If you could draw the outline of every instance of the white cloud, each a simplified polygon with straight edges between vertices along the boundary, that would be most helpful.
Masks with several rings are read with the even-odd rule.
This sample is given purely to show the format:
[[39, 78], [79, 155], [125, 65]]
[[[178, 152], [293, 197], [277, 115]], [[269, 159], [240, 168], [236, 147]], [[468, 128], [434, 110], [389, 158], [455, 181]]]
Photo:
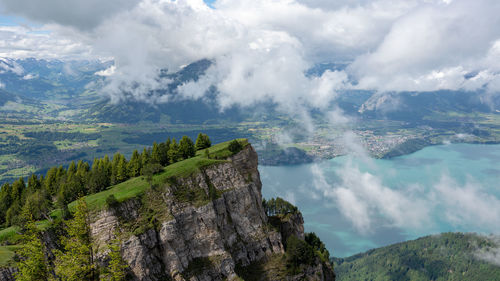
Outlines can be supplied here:
[[97, 72], [96, 71], [95, 75], [100, 76], [106, 77], [111, 76], [115, 73], [116, 69], [116, 66], [113, 65], [108, 68]]
[[[444, 223], [451, 225], [456, 229], [474, 229], [479, 232], [494, 231], [500, 231], [500, 200], [495, 196], [487, 192], [477, 183], [469, 179], [465, 184], [461, 185], [444, 174], [438, 182], [432, 183], [428, 186], [413, 184], [397, 189], [386, 186], [376, 174], [363, 171], [348, 158], [341, 168], [336, 168], [334, 172], [337, 179], [332, 182], [325, 174], [325, 170], [315, 163], [312, 167], [314, 193], [319, 192], [321, 197], [309, 194], [312, 199], [330, 203], [334, 201], [340, 213], [361, 233], [369, 233], [381, 226], [389, 226], [418, 231], [420, 233], [427, 231], [433, 231], [437, 225]], [[391, 173], [391, 171], [379, 170], [384, 173]]]
[[324, 197], [335, 200], [341, 213], [352, 222], [354, 227], [363, 234], [371, 231], [374, 223], [381, 216], [387, 219], [391, 226], [405, 227], [414, 229], [422, 227], [425, 223], [429, 223], [429, 210], [426, 201], [413, 195], [410, 188], [406, 193], [394, 190], [384, 185], [378, 177], [367, 172], [362, 172], [349, 160], [343, 167], [336, 172], [341, 181], [335, 185], [329, 184], [325, 178], [321, 169], [316, 164], [311, 168], [314, 176], [314, 185], [316, 189], [321, 191]]
[[458, 226], [469, 225], [479, 230], [486, 226], [491, 229], [492, 226], [496, 226], [497, 231], [500, 231], [500, 200], [493, 195], [484, 191], [479, 183], [468, 181], [465, 185], [461, 186], [448, 176], [444, 175], [438, 183], [434, 187], [429, 196], [442, 211], [443, 215], [448, 222]]
[[475, 252], [475, 257], [481, 260], [491, 263], [495, 265], [500, 266], [500, 237], [498, 236], [491, 235], [489, 236], [485, 236], [485, 238], [489, 240], [493, 245], [492, 247], [486, 247], [479, 249]]
[[[45, 57], [98, 56], [115, 59], [116, 70], [105, 90], [115, 101], [131, 98], [153, 102], [165, 102], [171, 98], [147, 93], [165, 84], [158, 79], [159, 69], [175, 70], [194, 61], [207, 58], [215, 61], [206, 76], [196, 82], [188, 82], [179, 89], [184, 98], [201, 99], [212, 84], [221, 91], [217, 98], [222, 109], [235, 104], [244, 106], [268, 100], [276, 103], [289, 112], [300, 111], [303, 106], [325, 109], [337, 98], [339, 89], [373, 89], [379, 91], [430, 91], [440, 89], [464, 89], [472, 91], [486, 87], [491, 92], [500, 91], [499, 69], [500, 31], [491, 27], [500, 24], [497, 14], [500, 4], [493, 0], [404, 0], [351, 0], [335, 1], [313, 0], [219, 0], [214, 3], [215, 9], [208, 8], [201, 0], [119, 0], [105, 2], [71, 0], [63, 4], [56, 0], [41, 4], [31, 0], [14, 1], [3, 0], [4, 9], [50, 25], [52, 33], [34, 34], [20, 27], [10, 35], [0, 33], [5, 46], [0, 46], [0, 55], [12, 57], [36, 55]], [[352, 62], [345, 71], [327, 71], [320, 77], [308, 77], [303, 74], [318, 62]], [[471, 73], [478, 73], [470, 79], [464, 78]], [[358, 82], [355, 87], [351, 85], [351, 78]]]
[[34, 28], [23, 26], [0, 26], [0, 57], [9, 58], [27, 58], [34, 57], [40, 59], [75, 59], [88, 58], [92, 57], [91, 51], [91, 47], [79, 41], [47, 31], [45, 27]]
[[[359, 81], [358, 87], [386, 91], [431, 91], [441, 89], [449, 89], [453, 90], [462, 89], [475, 90], [483, 85], [476, 83], [470, 83], [464, 77], [467, 73], [485, 71], [485, 58], [492, 55], [492, 44], [500, 38], [500, 31], [489, 27], [500, 25], [500, 19], [497, 13], [500, 9], [500, 3], [496, 1], [479, 0], [475, 1], [456, 0], [446, 5], [423, 5], [413, 10], [393, 23], [392, 27], [378, 47], [373, 51], [358, 57], [350, 67], [350, 71], [354, 74]], [[498, 62], [488, 61], [498, 67]]]
[[139, 0], [109, 0], [105, 1], [95, 0], [49, 0], [45, 1], [29, 0], [0, 0], [0, 7], [4, 12], [17, 14], [42, 23], [55, 23], [72, 26], [83, 29], [87, 29], [95, 27], [108, 17], [120, 12], [131, 8], [139, 2]]

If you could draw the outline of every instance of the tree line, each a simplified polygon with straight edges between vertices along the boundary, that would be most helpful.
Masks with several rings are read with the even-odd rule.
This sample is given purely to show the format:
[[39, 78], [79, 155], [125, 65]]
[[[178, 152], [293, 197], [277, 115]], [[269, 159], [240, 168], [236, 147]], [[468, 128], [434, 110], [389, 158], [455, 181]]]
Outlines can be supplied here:
[[55, 208], [61, 208], [64, 218], [69, 215], [67, 204], [80, 197], [102, 191], [110, 186], [115, 185], [137, 176], [158, 173], [163, 167], [194, 156], [197, 150], [205, 149], [212, 145], [208, 135], [200, 133], [197, 138], [195, 144], [188, 136], [183, 136], [179, 143], [175, 138], [159, 143], [154, 142], [152, 147], [144, 148], [140, 154], [136, 149], [128, 161], [122, 153], [117, 153], [110, 159], [107, 154], [102, 158], [95, 158], [91, 165], [87, 162], [81, 161], [76, 162], [72, 161], [66, 170], [63, 166], [49, 168], [45, 176], [32, 174], [26, 183], [22, 177], [12, 183], [5, 183], [0, 190], [0, 223], [5, 226], [18, 225], [24, 223], [27, 217], [31, 217], [35, 220], [49, 219], [49, 212]]

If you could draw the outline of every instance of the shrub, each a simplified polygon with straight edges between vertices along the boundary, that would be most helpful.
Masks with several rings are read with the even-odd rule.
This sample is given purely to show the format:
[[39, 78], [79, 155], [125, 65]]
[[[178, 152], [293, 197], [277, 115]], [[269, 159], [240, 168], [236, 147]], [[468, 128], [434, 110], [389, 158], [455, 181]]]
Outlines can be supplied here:
[[115, 208], [117, 207], [119, 203], [115, 196], [113, 194], [109, 195], [106, 199], [106, 203], [109, 208]]
[[228, 147], [229, 151], [233, 153], [233, 154], [238, 152], [242, 150], [242, 145], [236, 140], [232, 140], [234, 141], [231, 141]]

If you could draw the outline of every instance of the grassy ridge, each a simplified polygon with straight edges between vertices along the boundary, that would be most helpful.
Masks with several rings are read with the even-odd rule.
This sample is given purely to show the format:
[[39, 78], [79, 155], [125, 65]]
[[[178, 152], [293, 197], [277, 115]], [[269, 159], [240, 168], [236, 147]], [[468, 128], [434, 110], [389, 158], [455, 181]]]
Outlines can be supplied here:
[[[196, 156], [170, 165], [164, 168], [163, 172], [153, 176], [152, 184], [158, 186], [167, 183], [170, 178], [177, 178], [188, 177], [198, 172], [204, 168], [215, 164], [228, 162], [226, 159], [234, 154], [228, 148], [230, 142], [219, 143], [207, 149], [209, 150], [208, 158], [205, 150], [197, 151]], [[149, 190], [150, 186], [145, 177], [141, 176], [130, 179], [127, 181], [110, 187], [104, 191], [86, 196], [85, 199], [90, 210], [100, 210], [106, 206], [106, 199], [109, 195], [113, 194], [118, 201], [122, 202], [132, 198], [141, 196]], [[5, 245], [0, 247], [0, 266], [9, 266], [15, 254], [15, 250], [19, 248], [19, 245], [11, 245], [20, 243], [21, 236], [19, 227], [15, 226], [11, 226], [0, 231], [0, 244]], [[47, 219], [36, 223], [40, 229], [47, 229], [52, 224]], [[53, 219], [61, 218], [61, 210], [57, 209], [50, 214]], [[247, 139], [237, 139], [244, 148], [248, 143]], [[72, 210], [76, 207], [76, 200], [68, 205], [69, 209]]]
[[[210, 158], [207, 158], [204, 150], [197, 151], [196, 156], [170, 165], [164, 168], [164, 171], [159, 174], [153, 176], [152, 185], [161, 185], [166, 183], [169, 178], [177, 177], [180, 178], [189, 176], [200, 171], [200, 169], [216, 164], [225, 162], [228, 160], [222, 160], [234, 154], [228, 149], [229, 141], [228, 142], [220, 143], [208, 148]], [[106, 190], [98, 193], [86, 196], [85, 199], [90, 210], [98, 210], [105, 207], [107, 197], [112, 194], [120, 202], [139, 196], [145, 192], [150, 186], [146, 179], [141, 176], [129, 180], [113, 186]], [[237, 139], [244, 146], [248, 145], [247, 139]], [[76, 201], [69, 204], [70, 211], [76, 207]]]

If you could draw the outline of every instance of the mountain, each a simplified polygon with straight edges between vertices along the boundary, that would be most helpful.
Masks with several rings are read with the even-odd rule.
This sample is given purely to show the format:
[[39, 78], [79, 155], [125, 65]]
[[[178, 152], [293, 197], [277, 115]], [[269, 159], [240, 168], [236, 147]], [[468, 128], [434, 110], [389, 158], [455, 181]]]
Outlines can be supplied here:
[[[303, 219], [298, 209], [280, 198], [275, 203], [263, 203], [261, 191], [262, 186], [257, 167], [257, 155], [252, 146], [244, 141], [239, 139], [239, 151], [232, 149], [231, 142], [210, 146], [210, 155], [201, 152], [196, 156], [167, 166], [148, 183], [144, 176], [131, 179], [101, 192], [87, 195], [85, 200], [89, 210], [89, 225], [96, 264], [102, 269], [108, 267], [109, 261], [108, 242], [120, 237], [121, 255], [126, 264], [127, 280], [155, 281], [162, 280], [332, 280], [336, 279], [327, 256], [315, 245], [325, 245], [315, 236], [310, 245], [304, 232]], [[65, 229], [56, 217], [53, 223], [46, 221], [42, 237], [47, 249], [46, 256], [53, 260], [55, 250], [61, 247], [60, 233], [64, 233]], [[16, 270], [11, 261], [3, 261], [4, 267], [0, 271], [0, 280], [10, 281]], [[20, 241], [13, 238], [6, 238], [6, 232], [15, 237], [17, 232], [6, 229], [0, 232], [0, 239], [4, 245]], [[74, 210], [78, 202], [68, 204], [69, 210]], [[12, 246], [2, 246], [2, 250], [9, 252]], [[271, 215], [268, 210], [271, 205], [273, 211]], [[109, 200], [111, 194], [115, 200]]]
[[338, 280], [500, 280], [500, 265], [496, 265], [481, 258], [489, 254], [490, 258], [496, 256], [498, 264], [498, 244], [490, 238], [474, 234], [452, 233], [443, 233], [443, 234], [424, 237], [418, 239], [368, 251], [351, 257], [334, 259], [335, 271]]
[[376, 93], [370, 96], [359, 108], [359, 113], [366, 117], [377, 118], [384, 117], [393, 120], [416, 121], [420, 121], [437, 113], [455, 112], [466, 113], [476, 113], [474, 112], [488, 113], [495, 112], [500, 106], [500, 97], [489, 97], [486, 93], [480, 92], [448, 91], [442, 91], [432, 92], [414, 92], [392, 93]]
[[18, 95], [22, 97], [26, 97], [45, 101], [50, 98], [58, 100], [67, 98], [77, 96], [84, 92], [87, 84], [102, 79], [94, 73], [103, 70], [111, 66], [113, 62], [88, 61], [84, 60], [78, 61], [41, 60], [31, 58], [25, 59], [16, 59], [0, 58], [0, 81], [4, 86], [5, 90]]

